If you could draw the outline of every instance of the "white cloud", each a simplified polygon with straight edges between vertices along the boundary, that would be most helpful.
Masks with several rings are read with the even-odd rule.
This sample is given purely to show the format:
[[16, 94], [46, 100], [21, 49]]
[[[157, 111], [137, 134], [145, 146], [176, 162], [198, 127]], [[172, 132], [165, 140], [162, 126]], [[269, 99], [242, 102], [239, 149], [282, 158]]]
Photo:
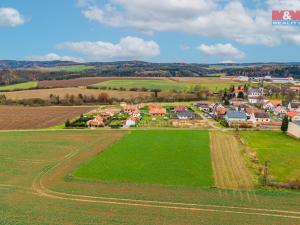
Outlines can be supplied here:
[[84, 62], [84, 60], [83, 59], [69, 56], [60, 56], [54, 53], [49, 53], [49, 54], [38, 56], [32, 56], [26, 57], [27, 60], [36, 61], [65, 61], [80, 62]]
[[289, 35], [291, 36], [288, 35], [285, 37], [288, 42], [291, 42], [297, 45], [300, 45], [300, 34], [296, 35]]
[[239, 1], [201, 0], [113, 0], [109, 0], [108, 3], [102, 5], [89, 2], [83, 6], [82, 12], [84, 16], [90, 20], [113, 27], [125, 27], [134, 28], [146, 33], [172, 31], [176, 31], [210, 37], [225, 38], [244, 44], [260, 44], [270, 46], [275, 46], [281, 44], [286, 35], [295, 35], [300, 34], [299, 29], [287, 27], [273, 27], [271, 21], [271, 10], [280, 7], [295, 9], [299, 8], [300, 0], [268, 0], [266, 3], [266, 9], [248, 9]]
[[13, 8], [0, 8], [0, 26], [16, 27], [17, 26], [21, 25], [25, 23], [25, 19], [24, 18], [19, 12], [19, 11]]
[[82, 54], [89, 60], [95, 61], [100, 60], [123, 59], [139, 59], [147, 57], [152, 57], [160, 55], [160, 47], [156, 42], [152, 41], [146, 41], [140, 38], [128, 36], [129, 37], [122, 38], [119, 43], [114, 44], [114, 43], [98, 41], [99, 42], [68, 42], [58, 45], [58, 48], [63, 49], [68, 49]]
[[223, 60], [225, 61], [221, 61], [218, 63], [229, 64], [233, 64], [237, 62], [230, 60]]
[[226, 44], [219, 43], [212, 45], [208, 45], [202, 44], [196, 48], [203, 53], [203, 54], [211, 56], [219, 56], [229, 58], [242, 58], [246, 55], [244, 53], [232, 45], [233, 44], [228, 43]]

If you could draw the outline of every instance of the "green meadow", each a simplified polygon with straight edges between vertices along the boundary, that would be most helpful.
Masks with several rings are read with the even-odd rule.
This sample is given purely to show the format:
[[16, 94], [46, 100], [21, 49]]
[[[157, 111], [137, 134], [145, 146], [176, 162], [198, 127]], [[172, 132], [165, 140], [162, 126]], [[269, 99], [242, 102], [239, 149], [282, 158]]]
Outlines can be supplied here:
[[209, 135], [208, 131], [181, 130], [173, 131], [155, 131], [132, 131], [125, 137], [89, 161], [83, 164], [80, 168], [75, 171], [75, 176], [82, 178], [93, 179], [107, 181], [133, 183], [153, 184], [182, 186], [203, 186], [208, 187], [213, 185], [213, 180], [210, 155], [209, 140]]
[[0, 91], [9, 91], [22, 90], [27, 89], [36, 88], [38, 84], [36, 81], [31, 81], [33, 82], [28, 82], [16, 84], [4, 86], [0, 86]]
[[242, 131], [241, 134], [244, 139], [252, 150], [256, 151], [260, 162], [262, 165], [265, 161], [269, 161], [269, 167], [270, 175], [277, 181], [286, 182], [292, 179], [300, 179], [300, 141], [288, 136], [282, 132], [266, 131]]

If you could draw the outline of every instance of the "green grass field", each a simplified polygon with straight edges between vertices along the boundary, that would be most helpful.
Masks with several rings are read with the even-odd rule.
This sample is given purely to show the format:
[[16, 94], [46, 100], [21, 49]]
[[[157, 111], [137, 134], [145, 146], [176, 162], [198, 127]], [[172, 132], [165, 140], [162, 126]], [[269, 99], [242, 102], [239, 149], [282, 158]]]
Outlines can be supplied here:
[[268, 160], [270, 165], [269, 167], [271, 176], [277, 181], [287, 182], [292, 179], [300, 179], [300, 141], [290, 137], [280, 132], [264, 131], [255, 131], [253, 132], [245, 131], [240, 133], [249, 145], [250, 148], [256, 151], [261, 164]]
[[81, 71], [90, 69], [94, 69], [96, 67], [92, 66], [81, 65], [78, 65], [74, 66], [67, 66], [55, 67], [51, 67], [41, 68], [45, 70], [58, 71]]
[[9, 91], [22, 90], [27, 89], [36, 88], [38, 84], [36, 81], [31, 81], [33, 82], [28, 82], [22, 83], [11, 85], [4, 86], [0, 86], [0, 91]]
[[179, 83], [174, 81], [168, 80], [110, 80], [112, 81], [108, 81], [92, 85], [93, 87], [97, 87], [99, 88], [103, 87], [118, 88], [124, 88], [128, 90], [132, 88], [147, 88], [148, 90], [155, 89], [160, 89], [163, 91], [168, 91], [177, 90], [175, 91], [189, 90], [193, 85], [186, 83]]
[[88, 162], [83, 165], [75, 172], [75, 176], [83, 178], [120, 182], [169, 185], [182, 186], [213, 186], [212, 170], [210, 158], [209, 137], [208, 131], [184, 131], [133, 131], [124, 138]]
[[128, 90], [132, 88], [147, 88], [148, 90], [155, 89], [160, 89], [163, 91], [174, 91], [172, 90], [181, 91], [186, 91], [193, 90], [194, 87], [197, 86], [213, 91], [223, 90], [225, 88], [229, 88], [232, 84], [236, 85], [239, 83], [235, 82], [222, 82], [216, 78], [216, 82], [211, 82], [211, 80], [210, 80], [206, 82], [205, 79], [201, 80], [198, 81], [200, 82], [190, 81], [189, 83], [189, 80], [177, 82], [172, 80], [114, 80], [103, 82], [96, 84], [90, 86], [99, 88], [103, 87], [114, 88], [124, 88]]

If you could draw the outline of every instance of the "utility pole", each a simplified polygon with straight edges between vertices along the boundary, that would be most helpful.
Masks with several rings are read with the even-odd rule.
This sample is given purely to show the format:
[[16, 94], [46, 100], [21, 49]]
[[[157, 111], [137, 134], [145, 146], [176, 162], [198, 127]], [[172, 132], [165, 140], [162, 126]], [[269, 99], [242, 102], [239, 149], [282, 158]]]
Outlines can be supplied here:
[[263, 174], [263, 185], [266, 186], [267, 186], [268, 180], [268, 168], [269, 164], [268, 166], [268, 161], [265, 161], [264, 169]]

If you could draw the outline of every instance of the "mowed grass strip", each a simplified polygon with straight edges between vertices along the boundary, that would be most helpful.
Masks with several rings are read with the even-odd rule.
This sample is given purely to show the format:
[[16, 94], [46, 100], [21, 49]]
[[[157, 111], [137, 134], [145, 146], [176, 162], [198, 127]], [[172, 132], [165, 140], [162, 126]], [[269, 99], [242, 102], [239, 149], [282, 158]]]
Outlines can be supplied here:
[[94, 87], [102, 88], [100, 87], [120, 88], [124, 88], [128, 90], [132, 88], [146, 88], [149, 90], [155, 89], [159, 89], [163, 91], [170, 91], [174, 90], [178, 91], [187, 90], [191, 89], [192, 85], [191, 84], [181, 83], [169, 80], [113, 80], [91, 85]]
[[277, 181], [286, 182], [293, 179], [300, 179], [300, 141], [288, 136], [282, 132], [270, 131], [244, 131], [240, 134], [245, 140], [251, 149], [256, 151], [260, 162], [263, 165], [265, 161], [269, 161], [269, 171], [272, 177]]
[[78, 170], [75, 171], [75, 176], [82, 178], [95, 179], [106, 181], [168, 185], [181, 186], [204, 186], [208, 187], [213, 185], [213, 181], [209, 145], [209, 135], [208, 131], [179, 130], [181, 131], [132, 131], [124, 138], [81, 166]]
[[16, 84], [4, 86], [0, 86], [0, 91], [7, 91], [22, 90], [34, 88], [36, 88], [38, 84], [36, 81], [31, 81], [33, 82], [28, 82]]

